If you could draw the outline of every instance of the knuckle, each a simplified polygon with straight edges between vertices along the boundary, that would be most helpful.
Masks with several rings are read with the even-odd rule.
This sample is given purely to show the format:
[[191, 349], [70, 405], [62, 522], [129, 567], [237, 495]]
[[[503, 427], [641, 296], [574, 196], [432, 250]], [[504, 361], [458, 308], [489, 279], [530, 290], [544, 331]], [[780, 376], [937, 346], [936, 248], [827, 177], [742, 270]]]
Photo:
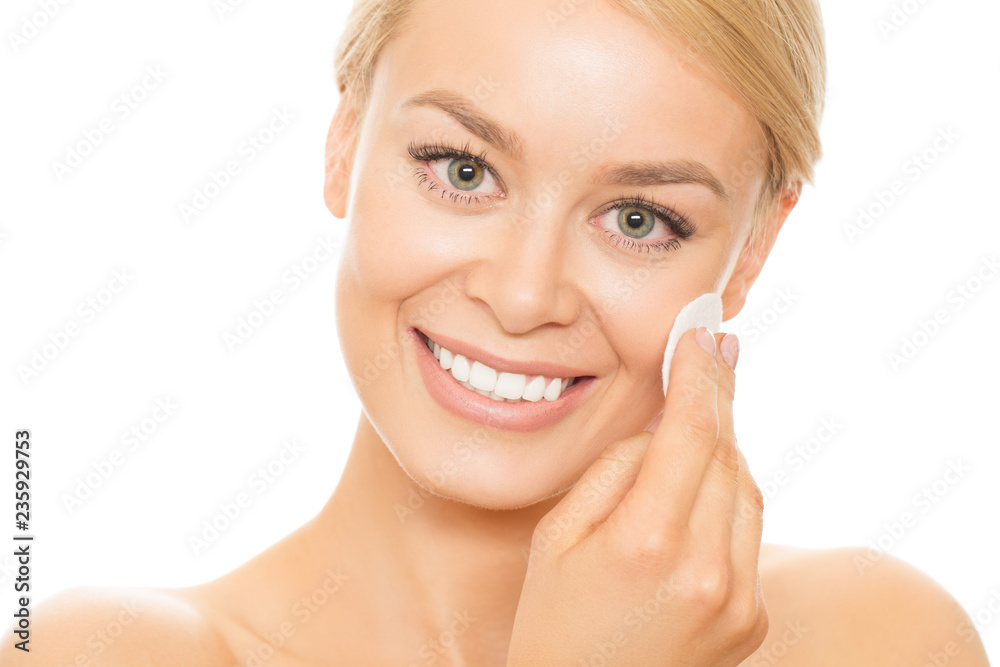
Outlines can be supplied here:
[[716, 392], [717, 383], [716, 364], [713, 360], [706, 359], [706, 364], [710, 364], [710, 368], [702, 369], [688, 369], [676, 385], [672, 381], [671, 385], [679, 395], [688, 400], [700, 400], [702, 396], [708, 392]]
[[752, 589], [744, 594], [735, 595], [730, 610], [730, 626], [736, 635], [742, 638], [754, 638], [761, 628], [763, 618], [763, 626], [766, 635], [766, 612], [760, 603], [756, 590]]
[[693, 580], [691, 593], [692, 601], [703, 610], [711, 612], [716, 612], [724, 608], [729, 598], [731, 581], [727, 566], [704, 567]]
[[728, 436], [720, 436], [717, 440], [713, 455], [717, 462], [723, 466], [726, 471], [738, 476], [740, 469], [740, 461], [737, 452], [737, 448], [735, 439], [727, 435]]
[[750, 471], [745, 457], [741, 450], [736, 450], [741, 469], [738, 479], [741, 491], [746, 497], [758, 516], [763, 514], [765, 499], [763, 493], [753, 477]]
[[695, 407], [688, 410], [683, 423], [683, 432], [686, 438], [693, 441], [698, 440], [710, 440], [713, 444], [718, 436], [718, 416], [712, 411], [702, 407]]
[[652, 531], [636, 537], [621, 543], [624, 550], [624, 560], [640, 571], [649, 572], [660, 572], [667, 565], [669, 553], [669, 541], [661, 534], [656, 531]]
[[755, 516], [762, 516], [764, 509], [764, 496], [759, 486], [748, 472], [744, 477], [743, 483], [748, 498], [751, 505], [756, 512]]
[[757, 592], [753, 592], [749, 595], [736, 596], [726, 614], [727, 639], [723, 642], [733, 650], [737, 650], [745, 656], [751, 654], [759, 648], [765, 641], [769, 630], [769, 622], [762, 596]]
[[748, 526], [756, 530], [761, 530], [763, 523], [763, 511], [747, 503], [737, 503], [737, 507], [731, 515], [731, 520], [730, 524], [733, 530], [740, 529]]

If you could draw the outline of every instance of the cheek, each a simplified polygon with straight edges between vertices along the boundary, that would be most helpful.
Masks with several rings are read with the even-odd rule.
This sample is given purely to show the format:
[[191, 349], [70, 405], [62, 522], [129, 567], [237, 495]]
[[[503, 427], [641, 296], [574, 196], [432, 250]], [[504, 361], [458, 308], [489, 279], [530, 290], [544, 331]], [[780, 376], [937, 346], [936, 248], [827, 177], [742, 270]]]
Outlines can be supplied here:
[[[351, 218], [348, 247], [359, 288], [363, 290], [366, 299], [397, 303], [449, 279], [452, 274], [476, 254], [475, 240], [467, 228], [475, 223], [473, 219], [450, 214], [443, 206], [431, 201], [421, 192], [410, 168], [394, 168], [388, 166], [370, 168], [359, 185]], [[389, 186], [385, 184], [379, 173], [393, 173]]]
[[669, 267], [636, 267], [623, 271], [620, 267], [602, 272], [595, 272], [592, 288], [600, 296], [596, 304], [603, 315], [602, 333], [615, 351], [621, 365], [619, 374], [624, 374], [627, 381], [641, 381], [659, 387], [663, 355], [676, 313], [691, 300], [714, 288], [717, 276], [713, 263], [703, 256], [675, 260]]

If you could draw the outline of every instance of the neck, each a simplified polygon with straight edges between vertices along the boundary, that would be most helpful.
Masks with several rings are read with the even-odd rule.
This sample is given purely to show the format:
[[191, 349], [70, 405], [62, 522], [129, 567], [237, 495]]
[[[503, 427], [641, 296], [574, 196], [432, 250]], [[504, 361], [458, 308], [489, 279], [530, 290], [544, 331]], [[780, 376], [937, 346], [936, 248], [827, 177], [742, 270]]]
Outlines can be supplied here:
[[[392, 644], [378, 647], [405, 664], [425, 664], [433, 654], [445, 664], [503, 664], [527, 567], [527, 554], [535, 524], [563, 497], [563, 493], [522, 509], [506, 511], [483, 509], [435, 495], [415, 483], [400, 466], [362, 412], [349, 459], [335, 492], [317, 517], [307, 527], [311, 567], [322, 569], [329, 564], [341, 565], [342, 572], [354, 580], [343, 585], [344, 595], [337, 607], [362, 624], [358, 632]], [[371, 657], [373, 648], [369, 643], [367, 656]]]

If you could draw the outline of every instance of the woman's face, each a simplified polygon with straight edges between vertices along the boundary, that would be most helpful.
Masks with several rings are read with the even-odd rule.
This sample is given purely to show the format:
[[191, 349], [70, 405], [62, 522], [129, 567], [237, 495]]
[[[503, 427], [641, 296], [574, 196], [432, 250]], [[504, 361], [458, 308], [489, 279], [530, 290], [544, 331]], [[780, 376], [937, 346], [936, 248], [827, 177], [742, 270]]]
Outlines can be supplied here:
[[[514, 0], [498, 3], [422, 0], [407, 25], [381, 52], [347, 181], [328, 176], [327, 202], [350, 225], [338, 274], [337, 311], [340, 343], [367, 417], [409, 476], [436, 494], [483, 507], [512, 510], [566, 491], [609, 443], [638, 432], [662, 409], [661, 362], [675, 314], [690, 300], [710, 290], [724, 296], [724, 320], [736, 315], [763, 259], [739, 261], [765, 171], [764, 145], [758, 124], [683, 47], [604, 2], [560, 3]], [[424, 345], [422, 334], [497, 371], [524, 369], [524, 383], [551, 385], [551, 378], [584, 377], [555, 401], [499, 402], [461, 386]], [[341, 158], [334, 135], [329, 164]], [[518, 387], [517, 372], [505, 380]]]

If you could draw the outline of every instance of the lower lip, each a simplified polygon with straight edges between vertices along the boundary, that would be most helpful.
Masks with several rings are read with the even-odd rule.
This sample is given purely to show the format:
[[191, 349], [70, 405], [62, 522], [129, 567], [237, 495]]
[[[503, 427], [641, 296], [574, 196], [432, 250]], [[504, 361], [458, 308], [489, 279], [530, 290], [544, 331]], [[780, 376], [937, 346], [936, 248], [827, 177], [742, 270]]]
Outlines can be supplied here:
[[409, 332], [415, 348], [417, 363], [428, 391], [440, 405], [457, 416], [492, 427], [517, 432], [532, 432], [549, 426], [561, 420], [590, 395], [596, 383], [594, 377], [581, 378], [566, 389], [555, 402], [544, 399], [535, 402], [524, 400], [512, 403], [494, 400], [462, 386], [449, 372], [441, 367], [439, 361], [427, 346], [421, 333], [411, 328]]

